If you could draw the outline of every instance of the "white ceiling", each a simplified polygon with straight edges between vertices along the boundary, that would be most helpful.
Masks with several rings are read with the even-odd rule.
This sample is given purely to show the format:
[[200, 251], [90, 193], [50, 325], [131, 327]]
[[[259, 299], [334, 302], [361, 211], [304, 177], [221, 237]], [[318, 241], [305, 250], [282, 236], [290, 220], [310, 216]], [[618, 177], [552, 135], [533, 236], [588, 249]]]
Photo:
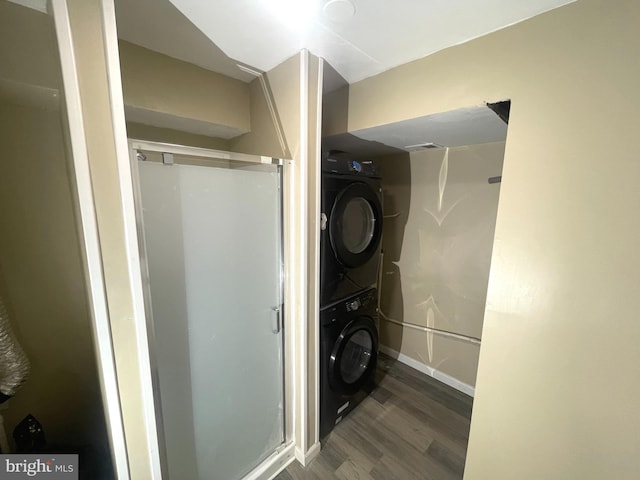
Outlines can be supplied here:
[[117, 21], [118, 36], [122, 39], [135, 44], [196, 65], [221, 74], [247, 82], [252, 81], [256, 77], [237, 68], [237, 62], [231, 59], [207, 37], [168, 0], [115, 0]]
[[[325, 59], [335, 70], [325, 69], [336, 77], [324, 79], [337, 86], [345, 80], [352, 83], [451, 46], [462, 43], [574, 1], [570, 0], [394, 0], [311, 0], [115, 0], [119, 37], [125, 40], [243, 81], [251, 81], [254, 76], [239, 68], [238, 64], [267, 72], [303, 48]], [[485, 105], [459, 110], [353, 132], [326, 140], [327, 148], [348, 148], [350, 152], [370, 155], [415, 150], [407, 146], [431, 142], [448, 147], [505, 140], [507, 126]], [[299, 5], [314, 1], [316, 5], [313, 16], [304, 21], [285, 20], [273, 7], [278, 4]], [[335, 14], [347, 11], [353, 6], [354, 16], [337, 19]], [[197, 131], [206, 135], [212, 132]]]
[[[269, 70], [304, 48], [328, 61], [348, 82], [352, 83], [451, 46], [462, 43], [574, 1], [570, 0], [393, 0], [267, 0], [169, 0], [229, 57], [263, 71]], [[323, 6], [333, 7], [332, 13], [350, 3], [354, 6], [355, 15], [337, 21], [323, 11]], [[296, 10], [307, 4], [314, 5], [313, 16], [304, 21], [292, 19]], [[149, 22], [156, 23], [158, 19], [155, 11], [149, 11]], [[149, 0], [120, 0], [119, 4], [140, 2]], [[158, 36], [165, 35], [164, 29], [155, 27]], [[288, 7], [285, 11], [276, 9], [278, 5]], [[155, 0], [159, 5], [167, 0]]]
[[[345, 80], [351, 83], [456, 44], [464, 42], [575, 0], [397, 0], [392, 2], [380, 0], [115, 0], [119, 38], [246, 82], [256, 77], [237, 66], [244, 65], [256, 70], [268, 71], [305, 47], [325, 59], [336, 69], [326, 68], [325, 82], [338, 86]], [[330, 148], [343, 148], [369, 155], [420, 149], [412, 146], [428, 143], [449, 147], [505, 140], [507, 127], [487, 106], [482, 105], [357, 131], [323, 140]], [[178, 121], [170, 115], [159, 118], [129, 106], [126, 117], [132, 121], [223, 138], [231, 138], [246, 132], [226, 130], [201, 122]], [[289, 4], [289, 14], [304, 5], [316, 5], [307, 21], [287, 19], [274, 6]], [[9, 0], [37, 10], [46, 11], [46, 0]], [[13, 84], [0, 85], [0, 94], [17, 95]]]
[[[130, 42], [247, 82], [255, 77], [238, 68], [238, 63], [266, 72], [304, 48], [325, 59], [350, 83], [372, 76], [394, 67], [484, 35], [569, 3], [576, 0], [394, 0], [315, 0], [115, 0], [119, 37]], [[41, 11], [46, 12], [46, 0], [8, 0]], [[304, 21], [296, 18], [295, 12], [305, 5], [311, 14]], [[351, 8], [354, 13], [350, 18], [343, 13]]]

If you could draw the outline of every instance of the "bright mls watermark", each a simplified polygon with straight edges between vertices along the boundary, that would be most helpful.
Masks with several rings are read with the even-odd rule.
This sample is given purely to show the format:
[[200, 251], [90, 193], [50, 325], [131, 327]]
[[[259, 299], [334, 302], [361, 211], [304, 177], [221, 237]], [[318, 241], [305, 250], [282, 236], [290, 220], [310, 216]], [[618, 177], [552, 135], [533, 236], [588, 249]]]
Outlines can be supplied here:
[[0, 480], [11, 479], [11, 480], [26, 479], [72, 480], [78, 480], [78, 455], [74, 454], [0, 454]]

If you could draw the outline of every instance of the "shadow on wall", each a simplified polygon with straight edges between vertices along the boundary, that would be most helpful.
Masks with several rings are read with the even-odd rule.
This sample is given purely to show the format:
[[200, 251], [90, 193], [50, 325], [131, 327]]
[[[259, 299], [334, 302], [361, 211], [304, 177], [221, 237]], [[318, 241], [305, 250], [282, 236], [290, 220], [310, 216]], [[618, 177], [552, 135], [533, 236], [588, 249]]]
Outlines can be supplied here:
[[31, 370], [26, 382], [6, 404], [2, 414], [7, 435], [11, 444], [13, 429], [30, 413], [43, 424], [47, 447], [54, 451], [81, 454], [81, 478], [108, 478], [112, 477], [109, 449], [91, 330], [91, 322], [84, 281], [81, 252], [76, 230], [72, 193], [69, 182], [62, 130], [59, 119], [60, 113], [0, 103], [0, 139], [7, 154], [0, 162], [6, 174], [0, 184], [0, 198], [2, 205], [12, 205], [0, 212], [0, 229], [3, 233], [0, 243], [0, 294], [4, 298], [12, 327], [31, 364]]
[[380, 296], [380, 310], [381, 320], [379, 325], [381, 342], [387, 347], [397, 352], [401, 351], [404, 328], [384, 320], [384, 317], [392, 318], [401, 322], [404, 321], [404, 304], [401, 273], [398, 264], [400, 260], [410, 208], [411, 198], [411, 166], [409, 152], [383, 157], [376, 160], [382, 178], [384, 201], [383, 253], [379, 286]]

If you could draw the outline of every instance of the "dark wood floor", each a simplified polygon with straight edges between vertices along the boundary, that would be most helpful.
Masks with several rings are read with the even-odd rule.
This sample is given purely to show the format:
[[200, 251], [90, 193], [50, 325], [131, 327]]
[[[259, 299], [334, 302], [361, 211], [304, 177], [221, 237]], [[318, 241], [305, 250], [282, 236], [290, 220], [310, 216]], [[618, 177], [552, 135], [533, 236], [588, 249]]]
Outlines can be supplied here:
[[321, 453], [305, 469], [295, 462], [277, 476], [275, 480], [371, 480], [460, 480], [463, 475], [472, 406], [472, 398], [386, 356], [379, 355], [378, 388], [340, 423], [323, 442]]

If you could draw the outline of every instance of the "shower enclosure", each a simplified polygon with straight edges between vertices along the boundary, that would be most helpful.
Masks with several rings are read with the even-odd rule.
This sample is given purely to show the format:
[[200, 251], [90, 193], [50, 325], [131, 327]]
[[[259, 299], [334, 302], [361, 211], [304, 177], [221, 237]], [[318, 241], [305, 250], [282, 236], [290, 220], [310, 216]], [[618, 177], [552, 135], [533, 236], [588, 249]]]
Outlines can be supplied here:
[[210, 479], [232, 480], [243, 478], [285, 444], [283, 311], [282, 162], [271, 158], [131, 141], [132, 168], [148, 337], [154, 386], [154, 400], [163, 478]]

